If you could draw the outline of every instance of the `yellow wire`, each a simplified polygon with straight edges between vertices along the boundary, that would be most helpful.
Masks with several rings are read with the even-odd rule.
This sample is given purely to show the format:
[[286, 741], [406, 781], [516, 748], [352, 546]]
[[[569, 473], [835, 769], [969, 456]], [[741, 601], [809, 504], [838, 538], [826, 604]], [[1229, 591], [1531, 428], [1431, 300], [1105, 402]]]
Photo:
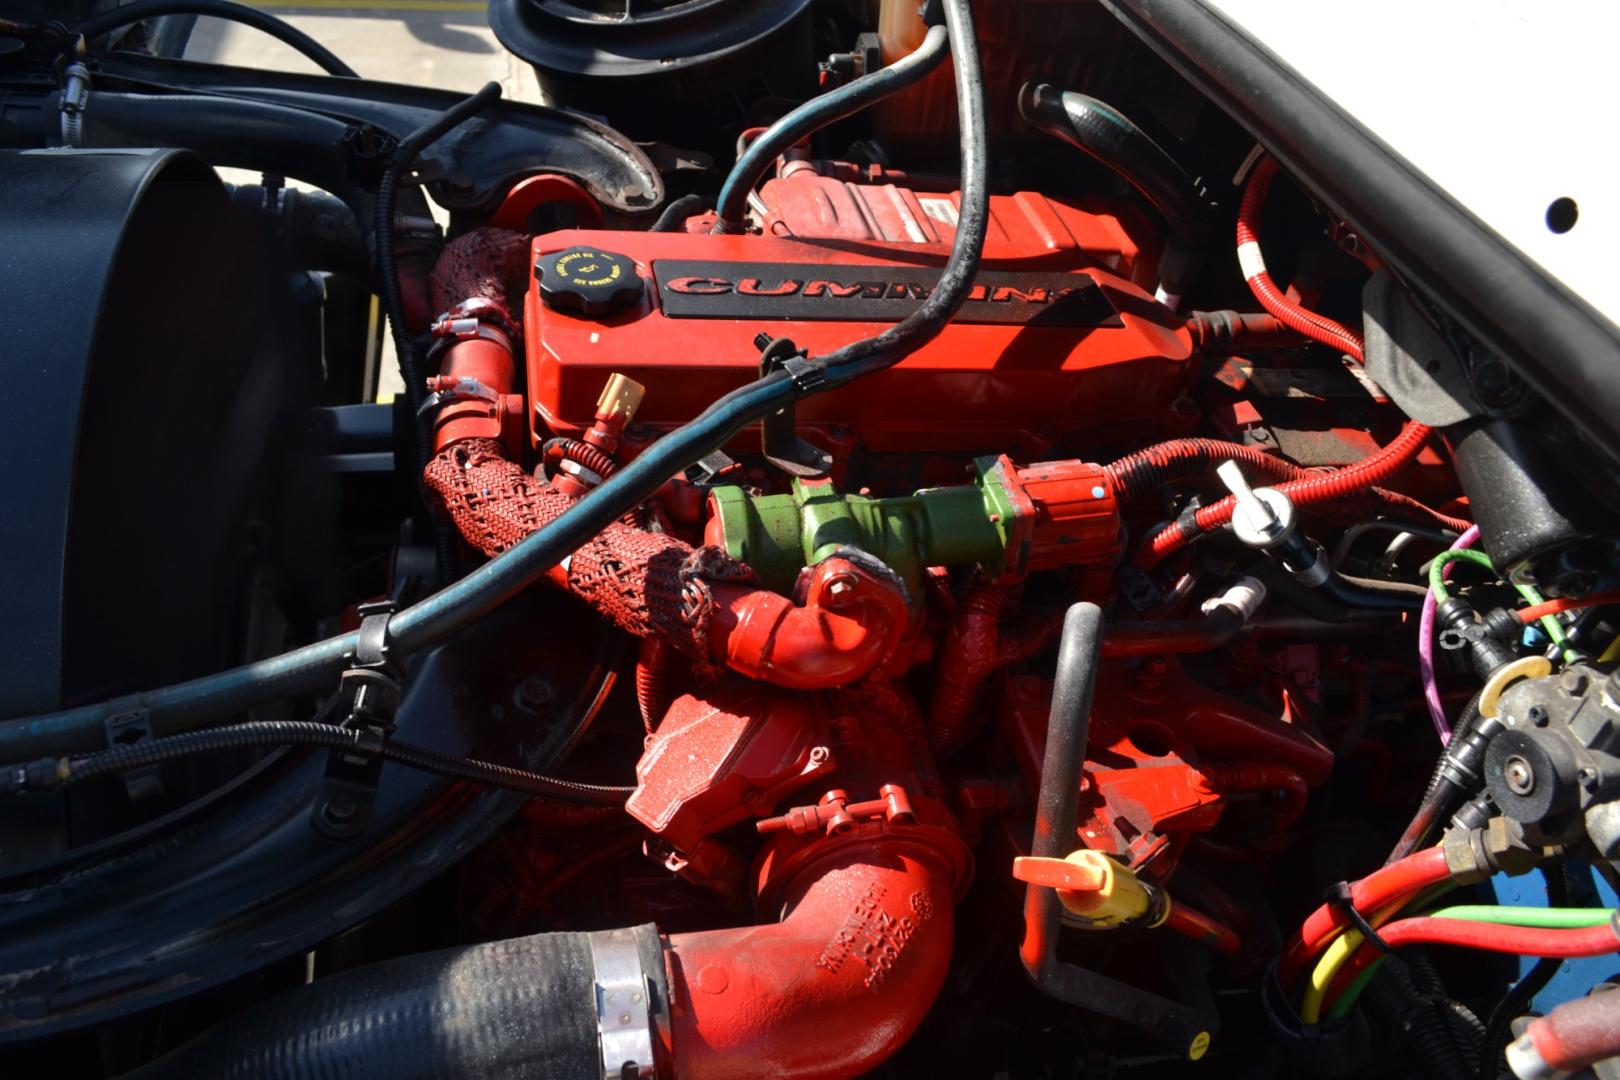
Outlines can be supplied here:
[[1340, 970], [1363, 942], [1364, 938], [1360, 930], [1348, 929], [1331, 943], [1322, 955], [1312, 972], [1304, 993], [1301, 1006], [1301, 1019], [1310, 1026], [1319, 1023], [1325, 994]]
[[1620, 661], [1620, 634], [1616, 637], [1600, 656], [1598, 660], [1603, 663]]

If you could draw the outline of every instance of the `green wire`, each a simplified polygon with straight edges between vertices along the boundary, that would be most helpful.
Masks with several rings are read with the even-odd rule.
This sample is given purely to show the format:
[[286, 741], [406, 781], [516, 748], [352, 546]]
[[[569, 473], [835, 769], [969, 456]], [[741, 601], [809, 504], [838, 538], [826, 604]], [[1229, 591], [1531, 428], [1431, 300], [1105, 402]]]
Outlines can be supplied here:
[[1381, 956], [1360, 973], [1347, 987], [1329, 1011], [1328, 1017], [1330, 1021], [1342, 1020], [1348, 1015], [1365, 988], [1383, 965], [1387, 957]]
[[[1438, 603], [1445, 604], [1451, 597], [1444, 578], [1445, 568], [1452, 563], [1460, 561], [1470, 562], [1500, 577], [1490, 558], [1484, 552], [1473, 549], [1450, 549], [1441, 553], [1431, 562], [1429, 570], [1429, 587]], [[1559, 648], [1567, 662], [1573, 662], [1576, 658], [1574, 652], [1568, 647], [1562, 624], [1553, 615], [1543, 616], [1540, 622], [1551, 641]], [[1535, 605], [1543, 602], [1543, 598], [1532, 585], [1515, 584], [1515, 588], [1528, 604]]]
[[[1421, 917], [1448, 918], [1501, 925], [1558, 929], [1576, 929], [1607, 924], [1616, 916], [1616, 910], [1605, 908], [1548, 908], [1489, 905], [1454, 905], [1433, 911], [1422, 913]], [[1363, 991], [1387, 958], [1381, 957], [1353, 979], [1326, 1015], [1329, 1020], [1340, 1020], [1347, 1016]]]
[[1429, 572], [1429, 586], [1439, 603], [1443, 604], [1451, 598], [1444, 577], [1444, 569], [1452, 563], [1460, 561], [1471, 562], [1483, 568], [1492, 574], [1499, 576], [1489, 556], [1483, 552], [1472, 549], [1449, 549], [1436, 556], [1431, 562]]
[[1514, 926], [1559, 929], [1576, 929], [1607, 924], [1616, 913], [1612, 908], [1552, 908], [1480, 905], [1455, 905], [1427, 913], [1425, 917], [1449, 918]]

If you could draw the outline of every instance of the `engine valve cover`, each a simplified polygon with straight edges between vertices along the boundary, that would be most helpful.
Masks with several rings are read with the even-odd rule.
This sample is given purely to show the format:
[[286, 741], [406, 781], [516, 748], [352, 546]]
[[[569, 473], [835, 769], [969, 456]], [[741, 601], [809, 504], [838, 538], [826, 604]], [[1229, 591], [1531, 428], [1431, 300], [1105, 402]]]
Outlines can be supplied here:
[[[720, 396], [758, 376], [763, 336], [787, 337], [814, 357], [878, 332], [910, 315], [935, 286], [954, 237], [958, 196], [920, 194], [890, 185], [856, 185], [805, 174], [765, 185], [769, 236], [565, 230], [538, 237], [533, 244], [534, 267], [571, 248], [600, 252], [604, 265], [628, 259], [644, 285], [635, 301], [596, 315], [546, 300], [537, 271], [527, 299], [527, 363], [535, 439], [588, 429], [605, 379], [620, 372], [651, 388], [637, 419], [655, 431], [683, 423]], [[1192, 343], [1180, 319], [1130, 279], [1152, 277], [1119, 219], [1029, 193], [995, 198], [982, 271], [960, 314], [937, 338], [890, 370], [807, 400], [798, 409], [799, 422], [826, 444], [880, 451], [944, 451], [1050, 443], [1058, 432], [1123, 433], [1147, 423], [1159, 424], [1186, 384]]]

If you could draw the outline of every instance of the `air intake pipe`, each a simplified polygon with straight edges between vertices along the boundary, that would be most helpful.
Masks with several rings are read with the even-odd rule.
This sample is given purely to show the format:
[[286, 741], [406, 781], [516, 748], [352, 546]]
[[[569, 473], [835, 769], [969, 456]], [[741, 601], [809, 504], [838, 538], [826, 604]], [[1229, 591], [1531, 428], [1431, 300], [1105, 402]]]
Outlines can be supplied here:
[[890, 835], [842, 848], [787, 892], [780, 923], [661, 937], [653, 925], [613, 931], [544, 934], [411, 956], [340, 973], [289, 993], [222, 1025], [142, 1068], [124, 1080], [205, 1077], [215, 1080], [313, 1080], [318, 1077], [387, 1078], [547, 1078], [666, 1077], [699, 1080], [768, 1076], [784, 1080], [825, 1080], [862, 1075], [882, 1062], [913, 1034], [939, 991], [949, 966], [954, 902], [949, 868], [929, 847]]

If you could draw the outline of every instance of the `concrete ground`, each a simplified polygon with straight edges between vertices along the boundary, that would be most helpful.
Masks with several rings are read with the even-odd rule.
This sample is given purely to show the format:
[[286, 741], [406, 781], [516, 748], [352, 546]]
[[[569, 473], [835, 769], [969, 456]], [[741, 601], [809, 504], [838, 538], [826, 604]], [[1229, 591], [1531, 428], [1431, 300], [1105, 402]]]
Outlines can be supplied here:
[[[470, 92], [493, 80], [501, 82], [505, 97], [539, 104], [542, 98], [532, 69], [502, 48], [487, 25], [483, 3], [472, 0], [363, 0], [305, 0], [301, 4], [277, 0], [245, 0], [253, 6], [271, 11], [309, 34], [339, 56], [363, 78]], [[290, 47], [253, 29], [225, 21], [202, 17], [197, 23], [185, 56], [200, 61], [274, 70], [318, 73], [318, 68]], [[390, 338], [385, 338], [378, 397], [385, 401], [402, 390]], [[236, 182], [257, 182], [252, 174], [226, 177]]]

